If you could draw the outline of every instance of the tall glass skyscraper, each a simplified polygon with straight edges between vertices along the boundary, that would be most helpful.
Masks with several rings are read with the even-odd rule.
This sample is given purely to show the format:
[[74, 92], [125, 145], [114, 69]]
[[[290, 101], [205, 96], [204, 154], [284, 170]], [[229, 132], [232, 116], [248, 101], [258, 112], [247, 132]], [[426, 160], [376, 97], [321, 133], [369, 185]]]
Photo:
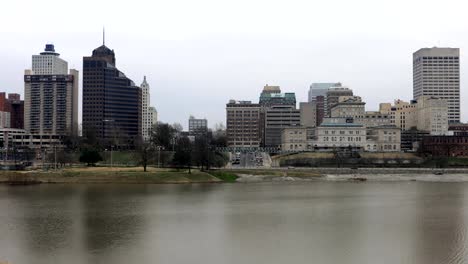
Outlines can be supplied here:
[[92, 134], [104, 144], [118, 144], [122, 146], [127, 146], [132, 144], [135, 139], [141, 137], [142, 131], [142, 92], [140, 87], [136, 86], [132, 80], [126, 77], [124, 73], [120, 71], [116, 68], [116, 61], [114, 51], [103, 45], [92, 51], [92, 56], [83, 58], [83, 135], [86, 136]]

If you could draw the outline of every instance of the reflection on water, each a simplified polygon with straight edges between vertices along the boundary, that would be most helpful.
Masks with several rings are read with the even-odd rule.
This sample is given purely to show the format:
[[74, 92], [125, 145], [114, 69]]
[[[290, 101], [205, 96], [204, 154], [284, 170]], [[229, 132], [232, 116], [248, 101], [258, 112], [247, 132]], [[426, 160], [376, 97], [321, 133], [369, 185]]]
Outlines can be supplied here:
[[18, 187], [0, 186], [0, 260], [6, 260], [13, 264], [48, 263], [294, 263], [468, 263], [466, 229], [468, 183], [374, 182], [359, 183], [341, 182], [312, 182], [305, 183], [212, 184], [188, 185], [49, 185]]

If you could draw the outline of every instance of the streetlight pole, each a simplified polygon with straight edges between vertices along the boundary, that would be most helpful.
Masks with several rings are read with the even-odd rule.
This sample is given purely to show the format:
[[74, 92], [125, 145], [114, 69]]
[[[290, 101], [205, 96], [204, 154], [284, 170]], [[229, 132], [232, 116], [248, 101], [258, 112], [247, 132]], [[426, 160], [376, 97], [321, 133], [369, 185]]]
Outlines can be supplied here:
[[113, 168], [113, 148], [112, 144], [110, 149], [111, 159], [111, 168]]
[[56, 171], [57, 169], [57, 147], [55, 143], [54, 145], [54, 167]]
[[162, 167], [160, 165], [160, 154], [161, 148], [162, 147], [158, 146], [158, 168]]

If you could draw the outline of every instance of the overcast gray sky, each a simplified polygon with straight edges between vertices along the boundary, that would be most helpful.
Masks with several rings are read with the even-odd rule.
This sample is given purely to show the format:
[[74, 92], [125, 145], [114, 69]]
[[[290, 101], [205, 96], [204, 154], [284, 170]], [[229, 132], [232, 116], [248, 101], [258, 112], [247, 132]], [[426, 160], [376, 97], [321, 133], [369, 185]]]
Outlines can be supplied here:
[[464, 66], [468, 61], [465, 51], [468, 47], [468, 19], [466, 15], [468, 1], [464, 0], [319, 0], [298, 1], [250, 0], [223, 1], [219, 0], [115, 1], [75, 1], [27, 0], [23, 1], [2, 1], [0, 12], [1, 47], [0, 52], [0, 90], [23, 93], [23, 70], [31, 67], [31, 55], [42, 51], [46, 43], [53, 43], [62, 57], [69, 62], [69, 67], [82, 70], [82, 57], [90, 55], [93, 49], [102, 44], [102, 26], [106, 27], [106, 45], [115, 50], [118, 68], [139, 85], [145, 74], [151, 86], [151, 103], [158, 109], [160, 120], [166, 122], [180, 122], [186, 129], [189, 115], [208, 118], [210, 126], [218, 122], [225, 122], [225, 104], [230, 99], [257, 101], [264, 84], [280, 85], [283, 92], [295, 92], [299, 101], [306, 101], [308, 88], [312, 82], [341, 82], [351, 88], [367, 102], [367, 110], [377, 110], [379, 102], [390, 102], [397, 98], [410, 100], [412, 93], [412, 53], [422, 47], [459, 47], [461, 51], [462, 120], [467, 121], [468, 106], [465, 102], [467, 72]]

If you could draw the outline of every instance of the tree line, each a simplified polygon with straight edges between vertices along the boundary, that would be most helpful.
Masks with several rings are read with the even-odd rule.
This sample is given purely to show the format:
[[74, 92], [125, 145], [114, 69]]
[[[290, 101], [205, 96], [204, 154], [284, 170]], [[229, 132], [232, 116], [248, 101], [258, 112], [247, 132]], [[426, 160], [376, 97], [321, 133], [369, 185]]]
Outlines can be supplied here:
[[[207, 170], [213, 167], [222, 167], [226, 165], [229, 159], [226, 153], [216, 150], [221, 147], [226, 147], [227, 143], [225, 129], [223, 125], [217, 125], [215, 129], [206, 131], [206, 133], [197, 133], [197, 135], [191, 135], [187, 132], [183, 132], [181, 125], [164, 123], [161, 122], [154, 125], [151, 129], [149, 139], [137, 138], [132, 140], [132, 144], [128, 144], [129, 141], [125, 142], [125, 150], [133, 152], [135, 161], [146, 171], [149, 165], [157, 165], [161, 167], [165, 167], [186, 168], [190, 171], [192, 167], [197, 167], [203, 170]], [[60, 160], [60, 164], [67, 164], [66, 159], [71, 159], [70, 152], [80, 153], [79, 162], [92, 166], [104, 159], [100, 153], [106, 150], [122, 150], [122, 146], [117, 140], [113, 142], [100, 142], [93, 134], [89, 134], [82, 137], [70, 136], [65, 138], [63, 142], [66, 147], [61, 152], [58, 156]]]

